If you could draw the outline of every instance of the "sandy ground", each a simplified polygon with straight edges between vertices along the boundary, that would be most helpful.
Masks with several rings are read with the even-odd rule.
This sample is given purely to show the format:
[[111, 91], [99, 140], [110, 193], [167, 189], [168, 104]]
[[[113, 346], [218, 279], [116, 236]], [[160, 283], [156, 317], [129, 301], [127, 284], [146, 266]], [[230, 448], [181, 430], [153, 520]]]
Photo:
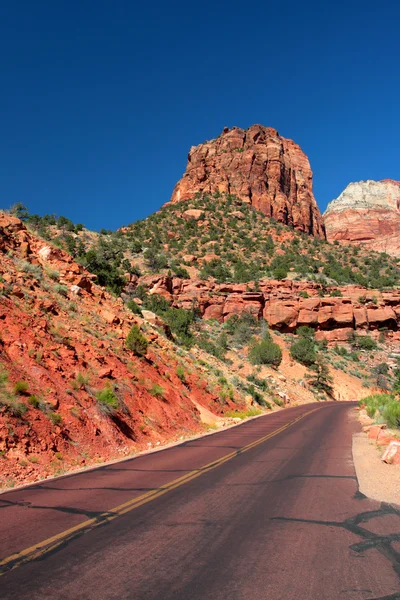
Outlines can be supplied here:
[[353, 459], [359, 484], [360, 491], [368, 497], [377, 500], [400, 505], [400, 465], [389, 465], [381, 461], [381, 457], [383, 450], [378, 449], [375, 444], [368, 438], [366, 433], [362, 432], [354, 434], [353, 439]]

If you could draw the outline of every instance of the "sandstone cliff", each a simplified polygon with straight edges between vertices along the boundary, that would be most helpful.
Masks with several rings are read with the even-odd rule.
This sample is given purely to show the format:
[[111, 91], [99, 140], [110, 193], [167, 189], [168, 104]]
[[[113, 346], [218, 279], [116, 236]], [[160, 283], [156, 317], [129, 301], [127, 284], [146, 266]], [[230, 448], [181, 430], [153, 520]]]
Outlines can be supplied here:
[[231, 194], [250, 204], [268, 216], [308, 234], [323, 238], [325, 234], [323, 221], [312, 191], [312, 173], [308, 159], [297, 144], [280, 136], [276, 130], [258, 125], [254, 125], [246, 130], [236, 127], [231, 129], [225, 128], [218, 138], [191, 148], [185, 174], [176, 185], [171, 198], [173, 203], [192, 198], [197, 193], [222, 193]]
[[400, 257], [400, 182], [389, 180], [382, 181], [363, 181], [349, 184], [339, 197], [329, 204], [324, 215], [326, 230], [328, 241], [332, 242], [336, 240], [345, 242], [360, 243], [371, 249]]

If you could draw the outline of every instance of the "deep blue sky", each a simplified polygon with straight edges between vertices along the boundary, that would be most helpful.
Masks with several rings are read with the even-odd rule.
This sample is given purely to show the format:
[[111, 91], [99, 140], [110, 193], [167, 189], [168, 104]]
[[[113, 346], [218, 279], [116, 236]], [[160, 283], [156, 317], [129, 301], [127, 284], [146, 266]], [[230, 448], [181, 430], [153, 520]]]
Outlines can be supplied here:
[[295, 140], [308, 155], [314, 172], [314, 191], [321, 210], [352, 180], [389, 178], [400, 179], [399, 143], [400, 47], [398, 30], [400, 3], [396, 0], [380, 1], [258, 1], [203, 2], [99, 0], [16, 1], [0, 3], [1, 92], [0, 97], [0, 206], [7, 207], [20, 200], [33, 212], [63, 214], [92, 228], [114, 228], [150, 214], [168, 200], [174, 185], [184, 172], [189, 147], [217, 136], [225, 125], [247, 127], [256, 122], [277, 128], [280, 134]]

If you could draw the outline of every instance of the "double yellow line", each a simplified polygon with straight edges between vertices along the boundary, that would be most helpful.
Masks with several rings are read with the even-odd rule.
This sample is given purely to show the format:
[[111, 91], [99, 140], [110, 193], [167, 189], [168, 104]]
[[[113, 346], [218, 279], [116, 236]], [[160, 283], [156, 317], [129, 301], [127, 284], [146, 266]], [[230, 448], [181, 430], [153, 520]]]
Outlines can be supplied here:
[[195, 470], [156, 489], [134, 498], [96, 517], [85, 521], [71, 528], [5, 558], [0, 561], [0, 576], [26, 563], [42, 557], [75, 538], [91, 531], [97, 527], [109, 523], [118, 517], [127, 513], [147, 503], [152, 501], [208, 472], [213, 470], [230, 460], [261, 444], [267, 440], [277, 435], [312, 413], [323, 408], [319, 407], [305, 413], [274, 431], [237, 450], [226, 455], [217, 460]]

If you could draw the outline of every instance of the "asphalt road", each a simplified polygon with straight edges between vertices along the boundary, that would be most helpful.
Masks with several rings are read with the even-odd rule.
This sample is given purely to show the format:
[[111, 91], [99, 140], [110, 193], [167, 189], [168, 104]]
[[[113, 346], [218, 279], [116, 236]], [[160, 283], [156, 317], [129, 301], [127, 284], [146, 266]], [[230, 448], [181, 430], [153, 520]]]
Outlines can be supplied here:
[[237, 427], [155, 453], [0, 495], [0, 598], [18, 600], [264, 600], [335, 600], [400, 599], [400, 509], [365, 498], [359, 493], [351, 453], [351, 433], [359, 429], [351, 403], [331, 403], [302, 406], [256, 419]]

